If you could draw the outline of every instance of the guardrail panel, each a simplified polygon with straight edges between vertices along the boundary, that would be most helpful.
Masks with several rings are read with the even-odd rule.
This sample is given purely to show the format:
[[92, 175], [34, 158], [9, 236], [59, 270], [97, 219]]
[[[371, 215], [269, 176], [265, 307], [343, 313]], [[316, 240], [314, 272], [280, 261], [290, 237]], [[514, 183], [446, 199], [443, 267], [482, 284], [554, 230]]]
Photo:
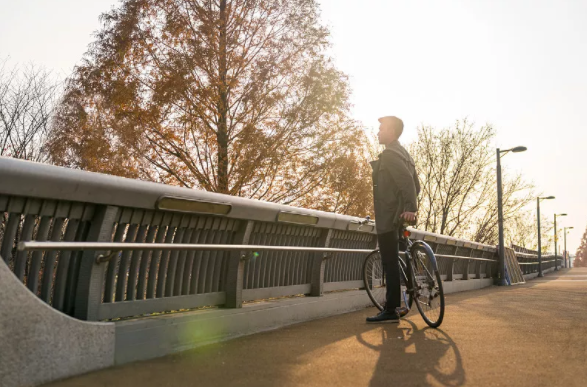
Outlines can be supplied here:
[[[338, 253], [332, 254], [325, 264], [324, 283], [334, 282], [341, 282], [362, 280], [362, 263], [365, 258], [365, 253]], [[330, 241], [329, 247], [335, 248], [358, 249], [375, 249], [377, 245], [377, 238], [375, 234], [357, 231], [337, 230], [333, 230], [332, 237]]]
[[[310, 283], [311, 261], [311, 253], [305, 252], [271, 251], [262, 251], [255, 254], [249, 255], [249, 259], [245, 262], [244, 273], [243, 289], [272, 288], [308, 284]], [[282, 223], [256, 222], [248, 244], [259, 245], [282, 246], [298, 246], [313, 247], [317, 246], [319, 238], [324, 229], [314, 227]]]
[[3, 220], [0, 226], [0, 252], [11, 270], [20, 281], [43, 300], [57, 309], [64, 312], [73, 310], [73, 300], [75, 296], [77, 273], [73, 273], [79, 266], [77, 260], [71, 257], [77, 258], [78, 253], [53, 251], [49, 252], [36, 252], [16, 251], [16, 245], [22, 241], [81, 241], [83, 234], [77, 231], [81, 223], [83, 228], [87, 227], [86, 222], [92, 217], [94, 206], [65, 201], [46, 200], [6, 195], [0, 195], [0, 210]]

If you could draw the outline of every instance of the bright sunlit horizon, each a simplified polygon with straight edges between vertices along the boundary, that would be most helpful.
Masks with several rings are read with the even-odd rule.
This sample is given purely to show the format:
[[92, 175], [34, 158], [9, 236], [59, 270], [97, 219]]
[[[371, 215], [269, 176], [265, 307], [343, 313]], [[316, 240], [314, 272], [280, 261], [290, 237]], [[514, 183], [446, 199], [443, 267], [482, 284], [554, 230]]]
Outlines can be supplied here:
[[[587, 34], [587, 2], [578, 0], [556, 1], [517, 0], [471, 1], [458, 0], [434, 1], [365, 0], [359, 3], [347, 0], [321, 0], [322, 22], [330, 28], [332, 47], [330, 52], [338, 68], [348, 75], [352, 92], [352, 116], [375, 132], [378, 116], [395, 115], [403, 119], [406, 129], [402, 142], [413, 141], [418, 126], [425, 125], [441, 128], [465, 118], [479, 125], [490, 124], [497, 130], [496, 147], [509, 148], [521, 145], [528, 147], [527, 152], [505, 156], [503, 166], [513, 172], [520, 172], [535, 184], [539, 193], [556, 196], [556, 200], [542, 202], [541, 211], [551, 219], [554, 213], [569, 213], [559, 223], [559, 227], [575, 226], [568, 238], [569, 251], [574, 254], [587, 224], [587, 182], [585, 152], [587, 133], [583, 119], [587, 98], [587, 53], [583, 48], [583, 39]], [[60, 80], [69, 75], [93, 39], [92, 33], [100, 27], [99, 15], [119, 3], [115, 0], [73, 1], [69, 0], [15, 2], [0, 0], [4, 18], [0, 28], [0, 59], [9, 58], [9, 65], [33, 63], [51, 70]]]

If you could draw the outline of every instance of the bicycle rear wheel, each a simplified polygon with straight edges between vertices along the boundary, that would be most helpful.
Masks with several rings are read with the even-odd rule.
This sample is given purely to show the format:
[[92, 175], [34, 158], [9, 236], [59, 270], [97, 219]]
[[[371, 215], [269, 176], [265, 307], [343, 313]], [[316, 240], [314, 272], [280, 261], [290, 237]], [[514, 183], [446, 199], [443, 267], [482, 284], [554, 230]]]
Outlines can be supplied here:
[[[370, 299], [379, 310], [383, 310], [386, 302], [386, 279], [379, 250], [375, 250], [366, 257], [363, 267], [363, 278], [364, 286]], [[406, 307], [410, 309], [412, 305], [412, 295], [407, 293], [408, 283], [410, 277], [407, 273], [407, 268], [405, 263], [400, 257], [400, 268], [401, 300], [402, 306]]]
[[445, 302], [442, 283], [435, 256], [429, 246], [422, 242], [416, 242], [410, 250], [412, 259], [413, 277], [416, 283], [415, 296], [416, 305], [422, 317], [429, 326], [435, 328], [440, 326], [444, 316]]

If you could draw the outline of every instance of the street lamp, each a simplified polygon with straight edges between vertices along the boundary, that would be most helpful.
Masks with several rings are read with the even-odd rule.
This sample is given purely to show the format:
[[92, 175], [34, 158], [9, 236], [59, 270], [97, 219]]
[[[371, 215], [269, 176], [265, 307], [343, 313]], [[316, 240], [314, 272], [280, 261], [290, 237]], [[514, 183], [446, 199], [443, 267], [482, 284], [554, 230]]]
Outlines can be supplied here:
[[[571, 267], [570, 266], [570, 259], [569, 255], [567, 251], [566, 237], [568, 232], [567, 230], [570, 230], [574, 228], [575, 227], [564, 227], [564, 246], [565, 264], [565, 268]], [[567, 265], [567, 261], [568, 259], [568, 263]]]
[[497, 183], [498, 205], [498, 217], [499, 239], [498, 251], [499, 257], [499, 273], [500, 277], [498, 285], [502, 286], [507, 285], [505, 278], [505, 259], [504, 236], [503, 221], [502, 184], [501, 161], [502, 154], [504, 155], [510, 152], [517, 153], [526, 151], [528, 149], [522, 145], [517, 147], [505, 150], [496, 149], [497, 163]]
[[539, 272], [538, 277], [543, 277], [542, 268], [542, 263], [541, 242], [541, 236], [540, 215], [540, 201], [543, 200], [548, 200], [555, 199], [555, 197], [553, 196], [550, 196], [546, 197], [538, 197], [537, 200], [537, 216], [538, 238], [538, 252]]
[[561, 217], [563, 216], [567, 216], [567, 214], [566, 213], [560, 214], [556, 214], [555, 212], [554, 219], [554, 233], [555, 253], [555, 271], [558, 271], [558, 267], [557, 260], [558, 256], [557, 245], [557, 221], [556, 223], [557, 216]]

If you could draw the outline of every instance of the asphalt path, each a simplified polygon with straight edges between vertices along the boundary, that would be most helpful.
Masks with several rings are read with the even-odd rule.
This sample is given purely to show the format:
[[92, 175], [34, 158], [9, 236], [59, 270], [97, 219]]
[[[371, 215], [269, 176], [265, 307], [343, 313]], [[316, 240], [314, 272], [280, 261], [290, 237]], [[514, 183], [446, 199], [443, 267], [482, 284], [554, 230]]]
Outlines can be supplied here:
[[375, 308], [299, 324], [204, 347], [161, 358], [119, 366], [46, 385], [53, 387], [99, 387], [137, 386], [148, 387], [179, 386], [281, 386], [335, 386], [339, 387], [382, 386], [587, 386], [587, 269], [574, 268], [561, 270], [514, 287], [493, 287], [447, 296], [447, 307], [444, 321], [440, 329], [429, 329], [415, 310], [398, 324], [366, 324], [364, 318], [375, 313]]

